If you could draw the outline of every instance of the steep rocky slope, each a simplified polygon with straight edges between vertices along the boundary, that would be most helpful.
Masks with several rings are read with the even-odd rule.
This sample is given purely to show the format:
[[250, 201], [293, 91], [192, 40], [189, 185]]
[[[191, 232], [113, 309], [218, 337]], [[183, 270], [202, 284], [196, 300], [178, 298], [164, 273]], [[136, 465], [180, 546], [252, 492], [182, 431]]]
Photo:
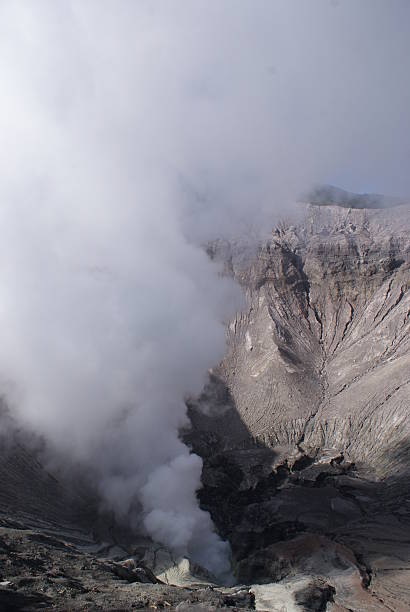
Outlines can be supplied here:
[[277, 231], [250, 268], [235, 272], [250, 296], [250, 307], [231, 323], [229, 331], [229, 353], [219, 371], [221, 379], [226, 383], [240, 417], [252, 437], [271, 447], [288, 443], [342, 449], [345, 455], [373, 467], [381, 476], [391, 473], [392, 440], [396, 449], [395, 460], [398, 468], [400, 452], [409, 436], [405, 426], [410, 377], [409, 332], [410, 327], [408, 286], [410, 279], [410, 216], [408, 206], [380, 212], [311, 207], [305, 222], [299, 226]]
[[0, 610], [206, 610], [227, 609], [359, 611], [410, 610], [410, 425], [407, 414], [410, 407], [410, 301], [408, 288], [410, 277], [410, 207], [402, 205], [389, 209], [355, 209], [322, 204], [304, 208], [299, 224], [277, 228], [252, 259], [242, 242], [216, 242], [208, 247], [211, 256], [223, 259], [227, 272], [239, 280], [247, 296], [247, 307], [229, 324], [227, 357], [213, 371], [201, 397], [188, 402], [192, 428], [184, 432], [185, 440], [204, 458], [203, 487], [199, 494], [202, 507], [209, 509], [220, 532], [231, 541], [237, 586], [226, 588], [216, 585], [207, 573], [140, 536], [116, 525], [112, 517], [99, 513], [97, 497], [78, 480], [49, 472], [23, 433], [13, 433], [6, 412], [1, 416], [0, 460]]
[[270, 600], [280, 598], [279, 587], [286, 590], [288, 610], [297, 605], [297, 593], [307, 588], [302, 581], [317, 579], [327, 586], [328, 604], [322, 602], [318, 584], [318, 606], [306, 609], [410, 610], [410, 498], [408, 481], [410, 454], [410, 333], [410, 207], [401, 205], [387, 210], [356, 210], [335, 206], [308, 206], [303, 220], [297, 225], [276, 230], [251, 264], [244, 265], [239, 245], [217, 242], [212, 247], [213, 255], [225, 259], [227, 270], [240, 281], [248, 296], [248, 307], [229, 324], [227, 357], [215, 371], [199, 402], [191, 402], [190, 413], [195, 428], [187, 436], [193, 448], [205, 458], [204, 489], [200, 494], [203, 505], [209, 508], [221, 531], [231, 540], [239, 577], [244, 581], [277, 582]]

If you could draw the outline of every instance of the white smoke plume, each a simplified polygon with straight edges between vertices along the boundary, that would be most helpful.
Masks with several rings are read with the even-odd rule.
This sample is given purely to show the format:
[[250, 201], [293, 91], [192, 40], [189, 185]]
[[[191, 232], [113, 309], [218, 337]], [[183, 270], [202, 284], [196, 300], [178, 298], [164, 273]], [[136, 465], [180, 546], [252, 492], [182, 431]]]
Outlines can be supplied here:
[[141, 515], [135, 504], [142, 504], [144, 525], [153, 538], [221, 573], [228, 568], [228, 546], [215, 535], [209, 515], [199, 509], [195, 494], [200, 484], [201, 461], [182, 444], [177, 432], [186, 422], [184, 396], [200, 392], [207, 370], [223, 356], [224, 322], [238, 305], [238, 291], [208, 259], [200, 244], [211, 237], [240, 231], [256, 222], [268, 226], [310, 182], [342, 182], [346, 188], [401, 193], [410, 191], [409, 174], [400, 171], [410, 154], [404, 128], [409, 127], [409, 6], [407, 1], [283, 2], [133, 1], [7, 2], [0, 4], [0, 230], [0, 383], [15, 418], [47, 438], [51, 447], [89, 469], [107, 506], [135, 525]]

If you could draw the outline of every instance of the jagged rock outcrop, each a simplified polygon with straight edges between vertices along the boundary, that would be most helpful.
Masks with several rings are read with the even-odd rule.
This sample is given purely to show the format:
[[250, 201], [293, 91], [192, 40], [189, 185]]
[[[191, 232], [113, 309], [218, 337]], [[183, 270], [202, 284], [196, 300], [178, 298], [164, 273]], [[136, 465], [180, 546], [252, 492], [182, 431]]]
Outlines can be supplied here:
[[[373, 210], [309, 205], [299, 225], [278, 227], [251, 263], [245, 264], [238, 245], [218, 242], [209, 247], [213, 256], [224, 259], [227, 270], [240, 281], [248, 296], [248, 307], [229, 324], [227, 357], [214, 371], [201, 399], [189, 403], [193, 429], [186, 438], [205, 461], [201, 502], [209, 509], [222, 532], [231, 541], [239, 575], [265, 582], [280, 579], [281, 588], [294, 580], [287, 606], [296, 606], [297, 580], [317, 576], [330, 587], [328, 603], [321, 610], [410, 610], [410, 500], [408, 478], [410, 467], [410, 291], [410, 206]], [[326, 548], [326, 564], [311, 550]], [[297, 547], [306, 551], [295, 560], [290, 551]], [[275, 569], [284, 559], [285, 574]], [[310, 570], [299, 559], [310, 557]]]

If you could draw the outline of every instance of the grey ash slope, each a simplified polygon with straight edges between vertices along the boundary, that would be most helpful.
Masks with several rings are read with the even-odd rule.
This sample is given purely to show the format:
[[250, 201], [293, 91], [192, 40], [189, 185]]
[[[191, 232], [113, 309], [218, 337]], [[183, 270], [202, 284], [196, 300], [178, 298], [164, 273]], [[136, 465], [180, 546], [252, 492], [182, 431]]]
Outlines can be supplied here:
[[[49, 474], [18, 436], [0, 449], [0, 610], [140, 610], [160, 608], [180, 610], [254, 609], [253, 592], [259, 610], [393, 611], [410, 610], [410, 424], [408, 418], [410, 399], [409, 304], [410, 207], [402, 205], [390, 209], [355, 209], [336, 206], [307, 206], [305, 217], [297, 226], [277, 229], [251, 262], [242, 243], [214, 243], [209, 252], [224, 258], [228, 271], [238, 279], [248, 296], [249, 306], [229, 324], [227, 357], [214, 371], [201, 397], [188, 405], [193, 427], [185, 433], [186, 440], [204, 459], [203, 488], [199, 493], [202, 506], [209, 509], [221, 533], [231, 540], [237, 579], [250, 588], [220, 589], [211, 586], [206, 575], [194, 578], [165, 551], [145, 539], [115, 525], [111, 517], [98, 515], [96, 501], [90, 492]], [[163, 580], [180, 586], [158, 583], [151, 569]]]
[[347, 457], [371, 466], [381, 476], [389, 475], [393, 467], [385, 459], [395, 449], [395, 469], [401, 469], [400, 450], [408, 443], [410, 428], [407, 418], [410, 376], [410, 296], [408, 290], [410, 278], [410, 208], [406, 206], [382, 211], [347, 210], [337, 207], [321, 208], [310, 206], [305, 221], [300, 226], [276, 231], [271, 241], [261, 251], [256, 261], [248, 271], [238, 271], [250, 296], [250, 307], [231, 324], [229, 332], [229, 352], [219, 372], [229, 389], [241, 418], [252, 436], [270, 447], [288, 443], [342, 450]]
[[[297, 582], [314, 577], [333, 589], [326, 603], [309, 604], [306, 609], [361, 610], [410, 610], [410, 422], [409, 418], [410, 400], [410, 209], [406, 204], [389, 209], [372, 210], [310, 205], [301, 224], [276, 230], [250, 265], [244, 265], [239, 246], [216, 242], [212, 252], [224, 258], [228, 268], [245, 288], [250, 304], [229, 326], [227, 356], [215, 371], [203, 396], [189, 407], [194, 428], [187, 437], [195, 450], [203, 455], [205, 462], [201, 499], [225, 535], [231, 539], [241, 579], [257, 581], [280, 580], [280, 588], [293, 591], [287, 606], [297, 605], [297, 591], [308, 588]], [[276, 585], [273, 596], [281, 597]], [[223, 408], [218, 417], [217, 403]]]

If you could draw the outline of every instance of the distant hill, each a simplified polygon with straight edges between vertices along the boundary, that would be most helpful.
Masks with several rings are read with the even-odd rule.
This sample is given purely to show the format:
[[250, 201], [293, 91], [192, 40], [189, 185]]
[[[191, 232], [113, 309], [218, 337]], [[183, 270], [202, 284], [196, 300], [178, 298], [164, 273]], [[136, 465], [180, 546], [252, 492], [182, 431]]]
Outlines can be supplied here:
[[332, 205], [338, 205], [346, 208], [361, 209], [375, 209], [386, 208], [399, 205], [404, 203], [404, 199], [396, 197], [377, 194], [356, 194], [331, 185], [320, 185], [315, 187], [309, 192], [303, 196], [303, 199], [311, 203], [319, 206]]

